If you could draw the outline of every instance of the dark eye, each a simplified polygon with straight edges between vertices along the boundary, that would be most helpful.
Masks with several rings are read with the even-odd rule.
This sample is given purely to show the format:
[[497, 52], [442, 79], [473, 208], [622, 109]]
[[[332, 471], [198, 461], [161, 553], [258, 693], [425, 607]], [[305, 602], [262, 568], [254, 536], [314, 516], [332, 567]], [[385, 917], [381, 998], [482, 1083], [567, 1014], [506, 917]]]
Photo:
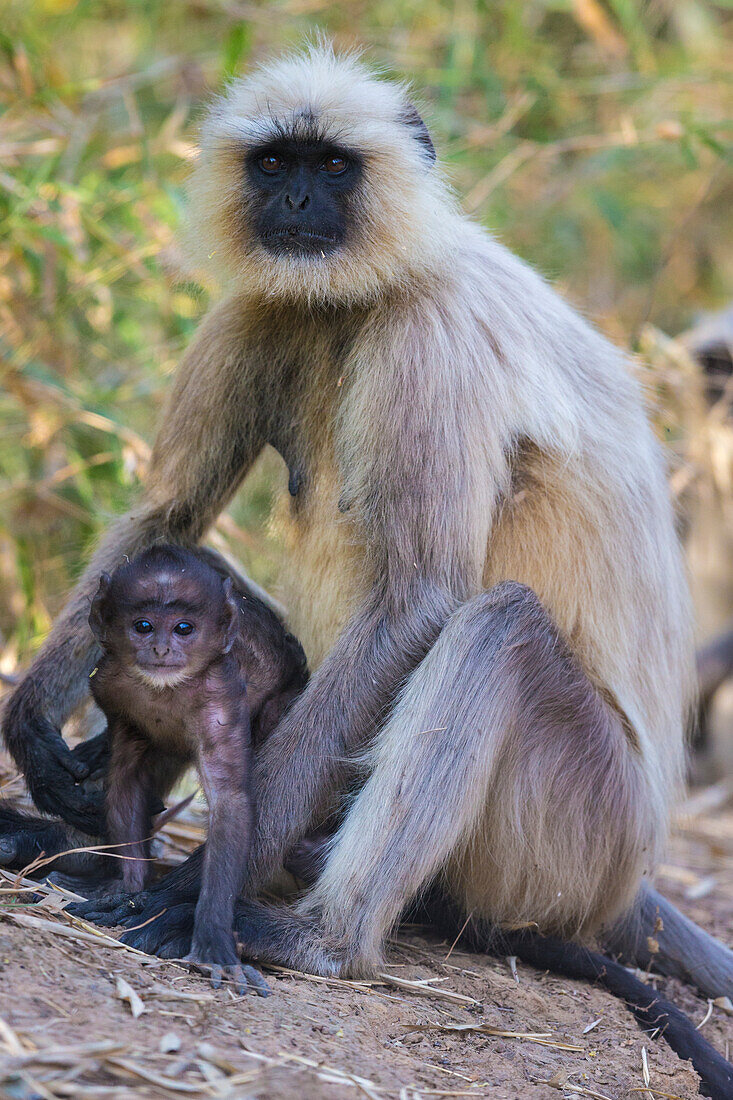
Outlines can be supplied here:
[[134, 622], [133, 626], [135, 631], [140, 634], [150, 634], [154, 629], [153, 625], [149, 620], [141, 619]]
[[174, 626], [173, 631], [176, 634], [182, 636], [188, 636], [194, 631], [194, 625], [187, 621], [181, 621]]
[[331, 156], [325, 160], [322, 166], [325, 171], [332, 175], [340, 175], [345, 171], [348, 165], [346, 158], [339, 156]]
[[272, 174], [279, 172], [284, 167], [284, 163], [281, 158], [274, 154], [264, 154], [259, 161], [259, 166], [265, 173]]

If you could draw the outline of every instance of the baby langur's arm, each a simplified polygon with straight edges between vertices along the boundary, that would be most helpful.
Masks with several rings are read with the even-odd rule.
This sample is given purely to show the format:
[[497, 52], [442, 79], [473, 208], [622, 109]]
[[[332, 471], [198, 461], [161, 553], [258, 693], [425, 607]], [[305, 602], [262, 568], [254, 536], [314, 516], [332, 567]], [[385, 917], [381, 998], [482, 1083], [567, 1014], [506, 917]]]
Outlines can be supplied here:
[[187, 961], [210, 967], [213, 984], [218, 987], [224, 974], [233, 981], [239, 993], [243, 993], [249, 982], [260, 995], [268, 995], [270, 989], [256, 970], [240, 964], [232, 927], [235, 903], [242, 888], [251, 841], [254, 811], [250, 785], [251, 759], [251, 733], [248, 706], [245, 697], [214, 704], [205, 711], [199, 736], [198, 762], [199, 772], [209, 808], [209, 826], [204, 858], [202, 885], [195, 911], [193, 940]]

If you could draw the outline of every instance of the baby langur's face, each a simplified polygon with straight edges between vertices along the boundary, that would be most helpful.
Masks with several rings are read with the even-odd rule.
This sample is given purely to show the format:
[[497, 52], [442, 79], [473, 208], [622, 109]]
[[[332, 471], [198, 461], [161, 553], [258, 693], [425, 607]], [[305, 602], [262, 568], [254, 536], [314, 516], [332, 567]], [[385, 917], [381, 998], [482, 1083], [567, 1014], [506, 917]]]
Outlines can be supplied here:
[[220, 649], [221, 633], [217, 626], [212, 630], [212, 615], [186, 611], [179, 607], [153, 604], [126, 616], [122, 627], [133, 666], [143, 680], [155, 687], [172, 686], [192, 676], [198, 675]]
[[137, 676], [150, 686], [159, 688], [170, 687], [200, 675], [208, 665], [225, 651], [227, 627], [231, 617], [218, 577], [215, 594], [211, 586], [198, 587], [193, 578], [149, 574], [141, 577], [118, 600], [109, 600], [110, 606], [103, 646], [118, 657]]

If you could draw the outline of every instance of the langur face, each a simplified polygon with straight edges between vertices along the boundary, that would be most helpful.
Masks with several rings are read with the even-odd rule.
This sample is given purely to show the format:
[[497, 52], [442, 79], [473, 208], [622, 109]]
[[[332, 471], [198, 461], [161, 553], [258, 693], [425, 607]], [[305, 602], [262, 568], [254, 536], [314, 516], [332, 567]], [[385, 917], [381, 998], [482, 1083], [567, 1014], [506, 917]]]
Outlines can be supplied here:
[[102, 582], [102, 593], [93, 606], [90, 622], [105, 651], [113, 656], [134, 675], [150, 686], [161, 688], [173, 686], [198, 675], [230, 648], [228, 635], [232, 614], [217, 576], [211, 583], [199, 583], [199, 578], [184, 576], [165, 570], [144, 572], [130, 578], [123, 571], [110, 581]]
[[209, 658], [216, 647], [216, 638], [211, 636], [210, 618], [195, 611], [159, 604], [150, 604], [132, 612], [126, 611], [117, 627], [124, 635], [124, 644], [129, 653], [131, 663], [144, 679], [166, 684], [179, 681], [182, 677], [199, 672], [204, 658]]
[[275, 141], [250, 152], [247, 157], [246, 168], [253, 227], [262, 245], [273, 255], [327, 255], [345, 242], [348, 230], [348, 201], [362, 175], [362, 163], [357, 155], [334, 144], [283, 139]]
[[233, 81], [223, 96], [214, 102], [202, 127], [200, 151], [190, 182], [188, 249], [196, 267], [209, 272], [230, 292], [305, 303], [353, 304], [374, 301], [410, 276], [421, 278], [452, 263], [454, 202], [439, 172], [431, 171], [436, 154], [427, 129], [404, 87], [377, 78], [354, 55], [337, 59], [329, 49], [316, 48], [253, 71], [247, 78]]

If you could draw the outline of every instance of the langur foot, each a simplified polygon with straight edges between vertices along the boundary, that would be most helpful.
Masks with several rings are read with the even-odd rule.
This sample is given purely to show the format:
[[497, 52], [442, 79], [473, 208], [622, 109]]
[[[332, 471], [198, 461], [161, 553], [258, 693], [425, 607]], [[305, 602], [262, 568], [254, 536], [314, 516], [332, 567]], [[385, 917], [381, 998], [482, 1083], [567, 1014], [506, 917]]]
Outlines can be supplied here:
[[193, 940], [190, 952], [184, 957], [184, 961], [210, 974], [212, 986], [216, 989], [220, 988], [223, 977], [233, 983], [238, 993], [243, 995], [248, 986], [248, 977], [252, 982], [253, 990], [260, 996], [268, 996], [271, 991], [264, 980], [253, 967], [241, 964], [237, 952], [237, 948], [231, 928], [213, 925], [199, 918], [196, 923]]
[[[42, 856], [55, 856], [77, 846], [78, 842], [62, 823], [18, 811], [8, 803], [0, 802], [0, 866], [15, 870], [23, 870]], [[80, 861], [78, 856], [61, 856], [57, 865], [65, 864], [67, 870], [75, 870]], [[45, 867], [37, 872], [45, 874]]]
[[[176, 912], [180, 923], [184, 911], [190, 915], [185, 930], [188, 937], [185, 947], [169, 957], [182, 957], [188, 953], [193, 932], [193, 917], [195, 904], [198, 897], [203, 850], [203, 846], [193, 853], [183, 864], [171, 871], [147, 889], [136, 893], [122, 893], [103, 899], [92, 900], [67, 907], [67, 911], [78, 917], [103, 926], [122, 926], [129, 929], [129, 939], [124, 939], [132, 946], [151, 954], [161, 954], [161, 948], [167, 945], [164, 914]], [[143, 925], [150, 930], [143, 936], [137, 937], [137, 930], [144, 932]], [[175, 935], [182, 936], [184, 929], [178, 929]]]
[[[195, 906], [190, 903], [182, 903], [169, 909], [159, 910], [152, 920], [144, 920], [141, 915], [122, 936], [122, 941], [140, 951], [166, 959], [183, 959], [192, 952], [192, 942], [195, 914]], [[235, 953], [233, 961], [238, 961]]]
[[210, 975], [211, 984], [214, 989], [221, 989], [222, 979], [232, 984], [236, 993], [241, 996], [251, 989], [257, 996], [266, 997], [271, 996], [272, 990], [260, 973], [253, 967], [247, 964], [238, 963], [230, 965], [204, 963], [193, 958], [190, 954], [181, 960], [188, 963], [191, 969]]
[[[6, 836], [0, 839], [0, 867], [6, 867], [12, 869], [20, 869], [24, 866], [21, 855], [22, 845], [21, 838]], [[26, 859], [26, 864], [32, 861]]]
[[298, 913], [283, 905], [273, 906], [252, 899], [238, 902], [235, 914], [234, 925], [235, 933], [246, 957], [287, 966], [305, 973], [334, 977], [354, 976], [373, 970], [373, 966], [360, 965], [354, 945], [339, 942], [325, 934], [318, 917]]

